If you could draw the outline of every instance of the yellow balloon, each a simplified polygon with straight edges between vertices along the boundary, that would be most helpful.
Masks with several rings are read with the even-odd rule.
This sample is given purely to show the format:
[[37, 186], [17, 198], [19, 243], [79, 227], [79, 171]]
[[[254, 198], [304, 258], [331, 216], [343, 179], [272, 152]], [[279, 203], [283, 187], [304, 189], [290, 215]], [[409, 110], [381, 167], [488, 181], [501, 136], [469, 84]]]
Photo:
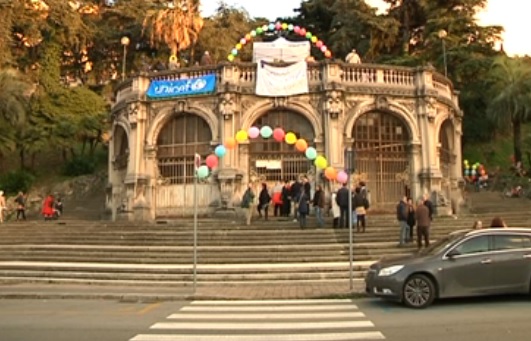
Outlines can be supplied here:
[[288, 24], [286, 23], [282, 23], [282, 25], [281, 26], [283, 30], [286, 30], [288, 28]]
[[311, 40], [313, 42], [311, 43], [316, 43], [318, 40], [317, 36], [312, 36]]
[[328, 164], [328, 163], [325, 157], [321, 156], [318, 156], [315, 160], [314, 162], [315, 166], [319, 169], [323, 169], [327, 168]]
[[228, 60], [232, 62], [232, 60], [233, 62], [235, 58], [234, 55], [230, 54], [229, 56], [228, 54]]
[[237, 43], [239, 44], [236, 44], [236, 48], [237, 50], [241, 50], [243, 46], [241, 43]]
[[296, 135], [292, 132], [288, 132], [285, 136], [285, 142], [288, 144], [292, 145], [296, 143], [297, 139]]
[[239, 144], [240, 143], [244, 142], [248, 140], [248, 135], [247, 131], [243, 130], [239, 130], [236, 134], [236, 140]]

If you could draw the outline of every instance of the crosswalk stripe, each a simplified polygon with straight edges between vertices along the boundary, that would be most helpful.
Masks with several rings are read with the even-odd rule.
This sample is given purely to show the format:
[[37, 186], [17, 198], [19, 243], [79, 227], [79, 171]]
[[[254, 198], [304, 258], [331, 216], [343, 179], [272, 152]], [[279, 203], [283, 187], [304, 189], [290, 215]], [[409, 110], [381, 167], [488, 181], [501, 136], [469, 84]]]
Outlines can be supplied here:
[[324, 333], [314, 334], [314, 333], [282, 335], [277, 334], [257, 335], [211, 335], [205, 334], [181, 335], [153, 334], [155, 335], [141, 334], [134, 337], [129, 341], [344, 341], [367, 340], [384, 340], [385, 336], [380, 332], [358, 332], [354, 333], [350, 332], [344, 333]]
[[265, 320], [272, 319], [285, 320], [316, 319], [321, 320], [324, 318], [330, 319], [353, 318], [364, 318], [365, 314], [361, 312], [331, 312], [324, 315], [317, 314], [314, 312], [297, 312], [296, 314], [290, 313], [260, 314], [250, 314], [246, 311], [241, 313], [232, 313], [220, 315], [219, 313], [194, 313], [190, 314], [186, 313], [181, 313], [173, 314], [167, 317], [168, 319], [179, 320], [247, 320], [256, 319]]
[[344, 311], [358, 311], [357, 306], [353, 305], [349, 306], [337, 305], [309, 305], [299, 306], [295, 305], [289, 306], [277, 306], [274, 305], [270, 306], [209, 306], [208, 308], [203, 306], [186, 306], [181, 309], [181, 311], [186, 312], [203, 311], [207, 310], [211, 312], [255, 312], [259, 313], [264, 312], [276, 312], [289, 311], [293, 312], [300, 311], [306, 311], [311, 310], [315, 312]]
[[321, 304], [333, 304], [337, 305], [342, 303], [351, 305], [354, 301], [351, 299], [317, 299], [313, 300], [309, 299], [310, 300], [240, 300], [234, 301], [212, 300], [208, 300], [194, 301], [190, 303], [195, 306], [204, 305], [210, 306], [215, 305], [221, 306], [226, 305], [232, 306], [243, 305], [249, 306], [250, 305], [257, 305], [261, 306], [266, 305], [280, 305], [284, 304], [295, 305], [301, 305], [308, 304], [312, 305]]
[[208, 322], [190, 323], [168, 322], [155, 323], [150, 329], [174, 329], [197, 330], [275, 330], [298, 329], [314, 329], [337, 328], [359, 328], [374, 327], [374, 324], [370, 321], [319, 321], [307, 322], [282, 321], [278, 322], [244, 322], [230, 323]]

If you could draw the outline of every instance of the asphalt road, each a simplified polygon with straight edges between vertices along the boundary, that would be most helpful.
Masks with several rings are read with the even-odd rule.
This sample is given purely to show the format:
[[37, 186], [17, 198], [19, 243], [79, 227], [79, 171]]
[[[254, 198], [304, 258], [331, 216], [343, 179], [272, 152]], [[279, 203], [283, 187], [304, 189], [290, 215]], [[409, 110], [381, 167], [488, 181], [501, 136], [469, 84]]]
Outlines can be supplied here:
[[[412, 310], [397, 304], [376, 299], [355, 299], [352, 305], [357, 312], [348, 312], [364, 321], [349, 327], [353, 335], [376, 335], [374, 339], [382, 334], [385, 340], [398, 341], [424, 340], [437, 341], [530, 341], [531, 297], [502, 297], [498, 298], [455, 300], [438, 303], [425, 310]], [[91, 300], [48, 300], [8, 299], [0, 301], [0, 341], [85, 341], [125, 341], [133, 339], [140, 334], [156, 333], [150, 326], [167, 324], [169, 315], [184, 314], [183, 307], [192, 308], [189, 302], [137, 303]], [[253, 302], [253, 322], [229, 321], [235, 327], [216, 332], [216, 327], [229, 317], [221, 309], [207, 308], [206, 320], [196, 321], [189, 319], [184, 330], [165, 330], [157, 332], [175, 335], [183, 339], [192, 340], [193, 335], [209, 329], [209, 340], [215, 341], [239, 328], [248, 336], [244, 340], [258, 340], [261, 335], [264, 339], [264, 329], [260, 330], [271, 316], [276, 319], [282, 315], [301, 321], [286, 323], [299, 326], [301, 333], [315, 327], [315, 321], [323, 321], [324, 325], [345, 327], [353, 323], [339, 318], [334, 321], [335, 312], [323, 312], [323, 318], [303, 310], [292, 312], [293, 316], [265, 311], [260, 302]], [[276, 339], [282, 340], [283, 330], [275, 331]], [[304, 319], [314, 319], [306, 327]], [[320, 340], [318, 335], [312, 334], [312, 340]], [[281, 325], [283, 321], [278, 321], [273, 327]], [[337, 328], [326, 332], [337, 332]]]

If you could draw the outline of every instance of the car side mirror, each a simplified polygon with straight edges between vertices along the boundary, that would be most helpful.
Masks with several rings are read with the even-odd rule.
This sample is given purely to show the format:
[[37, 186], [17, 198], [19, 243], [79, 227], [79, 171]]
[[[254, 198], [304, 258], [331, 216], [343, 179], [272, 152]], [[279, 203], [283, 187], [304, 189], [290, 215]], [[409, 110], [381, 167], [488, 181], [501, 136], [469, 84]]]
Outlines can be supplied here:
[[447, 253], [447, 257], [450, 259], [452, 259], [461, 254], [460, 253], [460, 252], [455, 249], [452, 249], [451, 251]]

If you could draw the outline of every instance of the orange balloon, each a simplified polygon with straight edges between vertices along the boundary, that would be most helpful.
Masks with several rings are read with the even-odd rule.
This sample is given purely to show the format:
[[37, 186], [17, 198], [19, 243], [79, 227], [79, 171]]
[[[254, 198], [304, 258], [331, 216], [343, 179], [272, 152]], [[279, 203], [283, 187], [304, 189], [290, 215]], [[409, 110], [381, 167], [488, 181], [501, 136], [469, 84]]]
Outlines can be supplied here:
[[325, 57], [327, 58], [331, 58], [332, 55], [330, 51], [328, 50], [326, 51], [325, 52]]
[[230, 137], [225, 140], [224, 145], [228, 150], [234, 149], [237, 143], [235, 139], [231, 137]]
[[295, 148], [300, 152], [305, 152], [308, 147], [308, 146], [307, 142], [303, 139], [298, 139], [295, 145]]
[[328, 180], [332, 181], [336, 180], [337, 174], [337, 172], [335, 168], [331, 167], [327, 167], [325, 170], [325, 176]]

